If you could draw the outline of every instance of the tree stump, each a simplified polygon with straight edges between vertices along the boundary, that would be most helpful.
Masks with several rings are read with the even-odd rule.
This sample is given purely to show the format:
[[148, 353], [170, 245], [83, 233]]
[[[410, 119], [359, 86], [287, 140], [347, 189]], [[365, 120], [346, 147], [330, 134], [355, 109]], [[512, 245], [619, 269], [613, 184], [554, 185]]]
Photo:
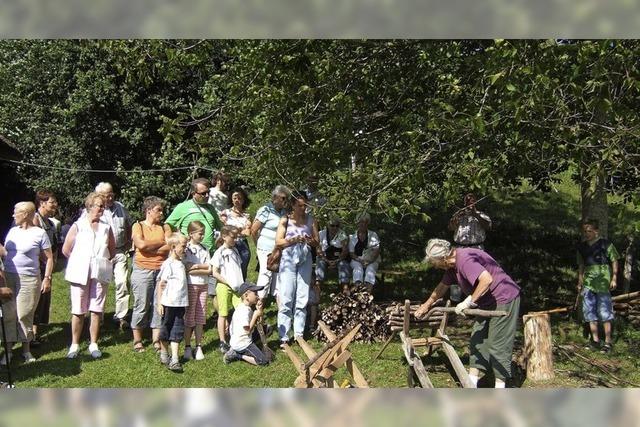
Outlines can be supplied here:
[[525, 345], [524, 350], [526, 365], [527, 378], [533, 381], [542, 381], [554, 378], [552, 346], [552, 337], [551, 332], [550, 319], [548, 314], [529, 314], [523, 316]]

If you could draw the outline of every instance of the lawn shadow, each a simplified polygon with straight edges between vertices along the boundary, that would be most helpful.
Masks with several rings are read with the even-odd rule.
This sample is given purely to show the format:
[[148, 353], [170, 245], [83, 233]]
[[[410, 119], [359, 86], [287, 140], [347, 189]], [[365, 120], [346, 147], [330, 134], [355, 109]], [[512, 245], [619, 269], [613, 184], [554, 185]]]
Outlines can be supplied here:
[[[45, 376], [51, 376], [60, 378], [64, 378], [78, 375], [82, 372], [81, 365], [85, 363], [84, 356], [80, 356], [75, 359], [68, 359], [65, 357], [45, 360], [41, 359], [29, 364], [14, 362], [11, 363], [11, 372], [14, 382], [19, 387], [22, 381], [31, 381], [35, 378]], [[7, 377], [6, 368], [0, 369], [0, 380], [6, 381]]]

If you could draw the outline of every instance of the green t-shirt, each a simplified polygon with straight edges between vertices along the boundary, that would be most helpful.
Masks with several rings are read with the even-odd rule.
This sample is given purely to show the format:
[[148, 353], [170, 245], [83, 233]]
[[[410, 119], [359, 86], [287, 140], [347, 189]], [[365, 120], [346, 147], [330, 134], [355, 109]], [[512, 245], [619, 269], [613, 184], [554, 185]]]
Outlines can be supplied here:
[[[605, 250], [605, 256], [610, 262], [606, 264], [600, 264], [586, 265], [580, 251], [577, 252], [577, 264], [584, 267], [584, 279], [583, 286], [594, 292], [601, 293], [609, 292], [609, 287], [611, 280], [611, 263], [619, 259], [620, 256], [613, 244], [609, 243]], [[593, 246], [599, 241], [597, 239]]]
[[210, 252], [214, 245], [214, 231], [219, 230], [222, 226], [221, 222], [213, 206], [207, 203], [199, 205], [191, 199], [177, 205], [166, 220], [166, 223], [170, 225], [174, 230], [178, 230], [186, 236], [188, 236], [187, 228], [190, 222], [197, 220], [203, 223], [205, 227], [205, 234], [202, 243]]

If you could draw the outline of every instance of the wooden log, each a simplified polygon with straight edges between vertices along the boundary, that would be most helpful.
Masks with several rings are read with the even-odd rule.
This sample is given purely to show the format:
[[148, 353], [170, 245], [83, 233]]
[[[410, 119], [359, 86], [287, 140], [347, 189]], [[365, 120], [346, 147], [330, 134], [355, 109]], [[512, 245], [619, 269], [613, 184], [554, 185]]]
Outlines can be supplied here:
[[[355, 363], [350, 356], [346, 361], [346, 366], [348, 371], [355, 382], [355, 385], [360, 388], [367, 388], [369, 387], [368, 383]], [[322, 331], [329, 340], [332, 340], [336, 338], [336, 335], [326, 325], [321, 322], [317, 322]], [[351, 354], [347, 349], [343, 349], [343, 353]]]
[[[439, 318], [435, 319], [430, 319], [427, 321], [423, 321], [419, 322], [413, 321], [409, 322], [410, 327], [419, 326], [427, 326], [431, 324], [435, 324], [439, 325], [442, 319], [443, 318]], [[404, 321], [391, 320], [386, 323], [391, 326], [404, 326]]]
[[423, 338], [425, 337], [421, 338], [416, 338], [412, 339], [412, 345], [415, 347], [421, 347], [429, 345], [440, 345], [442, 341], [440, 338], [434, 337], [429, 337]]
[[533, 381], [544, 381], [554, 378], [552, 346], [552, 339], [550, 322], [548, 314], [528, 314], [523, 316], [524, 328], [524, 338], [525, 342], [524, 349], [524, 355], [527, 368], [527, 378]]
[[468, 373], [464, 367], [457, 353], [454, 348], [450, 343], [448, 338], [442, 331], [438, 331], [437, 334], [441, 339], [441, 348], [451, 364], [463, 388], [476, 388], [474, 384], [472, 383]]
[[[438, 329], [444, 333], [444, 331], [446, 328], [448, 320], [448, 313], [444, 312], [443, 316]], [[451, 300], [448, 300], [446, 303], [445, 308], [449, 308], [451, 305]]]
[[[432, 328], [438, 328], [439, 324], [440, 323], [435, 323], [433, 324], [426, 324], [416, 327], [410, 328], [412, 329], [416, 329], [420, 330]], [[405, 330], [403, 326], [390, 326], [390, 330], [393, 332], [397, 332]]]
[[613, 302], [623, 301], [634, 298], [640, 296], [640, 291], [635, 291], [637, 292], [633, 292], [619, 295], [611, 298]]
[[568, 306], [559, 308], [557, 308], [541, 311], [531, 312], [527, 314], [531, 315], [540, 315], [545, 314], [562, 313], [570, 311], [572, 311], [574, 307], [572, 304], [572, 306]]
[[[429, 319], [415, 318], [414, 316], [410, 316], [410, 321], [419, 323], [420, 322], [425, 322], [433, 320], [437, 320], [439, 321], [443, 319], [444, 315], [445, 314], [437, 314], [439, 315], [430, 316]], [[389, 316], [387, 320], [403, 322], [404, 320], [404, 316]]]
[[407, 337], [409, 336], [410, 320], [410, 300], [405, 300], [404, 311], [404, 316], [403, 325], [402, 329], [405, 336]]

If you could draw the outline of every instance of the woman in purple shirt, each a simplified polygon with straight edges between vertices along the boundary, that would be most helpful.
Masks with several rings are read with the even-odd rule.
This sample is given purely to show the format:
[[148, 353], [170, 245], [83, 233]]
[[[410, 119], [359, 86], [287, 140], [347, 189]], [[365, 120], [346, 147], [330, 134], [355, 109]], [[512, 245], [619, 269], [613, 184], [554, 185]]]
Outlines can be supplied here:
[[[53, 255], [50, 242], [45, 230], [33, 225], [35, 213], [35, 205], [31, 202], [20, 202], [15, 205], [13, 215], [15, 226], [10, 229], [5, 240], [6, 255], [5, 264], [5, 276], [7, 285], [15, 294], [15, 299], [3, 305], [3, 313], [5, 317], [8, 347], [10, 352], [0, 359], [0, 364], [5, 364], [11, 360], [11, 349], [14, 342], [22, 341], [22, 355], [25, 362], [30, 363], [36, 361], [30, 350], [30, 342], [34, 339], [33, 328], [34, 315], [41, 293], [50, 292], [53, 268]], [[40, 257], [46, 259], [45, 269], [41, 279]]]
[[494, 371], [496, 388], [504, 388], [507, 381], [511, 379], [511, 361], [520, 303], [520, 287], [511, 279], [491, 256], [482, 250], [470, 248], [453, 248], [448, 241], [440, 239], [430, 239], [427, 244], [425, 261], [435, 267], [445, 271], [442, 279], [425, 303], [421, 305], [414, 315], [418, 318], [422, 317], [436, 301], [445, 295], [450, 285], [457, 283], [467, 298], [456, 306], [456, 314], [464, 316], [464, 309], [477, 307], [488, 310], [503, 310], [509, 313], [503, 317], [477, 318], [473, 328], [470, 343], [470, 366], [469, 375], [472, 382], [477, 386], [478, 379], [490, 369]]

